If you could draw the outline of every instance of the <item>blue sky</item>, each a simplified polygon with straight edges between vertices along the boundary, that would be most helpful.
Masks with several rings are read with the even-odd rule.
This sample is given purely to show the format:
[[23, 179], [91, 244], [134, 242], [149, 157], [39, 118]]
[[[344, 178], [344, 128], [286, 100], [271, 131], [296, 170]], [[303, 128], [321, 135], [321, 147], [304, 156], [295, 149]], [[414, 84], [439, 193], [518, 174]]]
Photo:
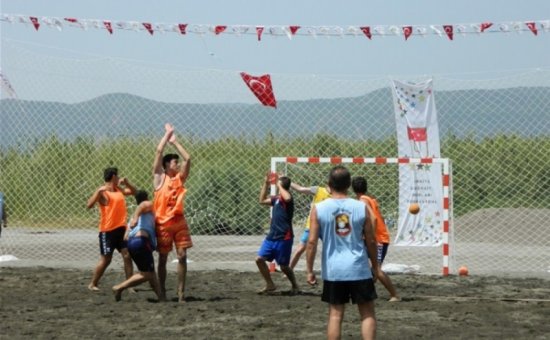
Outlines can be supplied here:
[[[550, 66], [550, 33], [541, 33], [536, 37], [529, 32], [457, 36], [453, 41], [433, 35], [422, 37], [413, 36], [407, 42], [401, 37], [375, 37], [371, 42], [362, 36], [337, 38], [298, 36], [294, 38], [264, 36], [261, 43], [252, 35], [240, 36], [207, 34], [203, 36], [192, 34], [182, 36], [172, 33], [150, 35], [144, 32], [117, 31], [111, 36], [103, 30], [90, 29], [85, 31], [67, 26], [61, 31], [43, 26], [37, 33], [30, 25], [2, 23], [1, 27], [2, 45], [7, 41], [24, 41], [41, 53], [69, 55], [67, 49], [86, 55], [96, 55], [180, 66], [184, 68], [198, 69], [246, 70], [252, 73], [335, 74], [368, 76], [381, 75], [457, 74], [535, 68], [546, 68]], [[1, 13], [54, 17], [69, 17], [162, 23], [274, 25], [337, 25], [345, 27], [352, 25], [419, 25], [538, 20], [550, 19], [550, 1], [546, 0], [465, 0], [456, 2], [437, 0], [336, 1], [308, 0], [255, 1], [249, 0], [140, 1], [132, 0], [58, 0], [54, 1], [34, 0], [1, 0]]]

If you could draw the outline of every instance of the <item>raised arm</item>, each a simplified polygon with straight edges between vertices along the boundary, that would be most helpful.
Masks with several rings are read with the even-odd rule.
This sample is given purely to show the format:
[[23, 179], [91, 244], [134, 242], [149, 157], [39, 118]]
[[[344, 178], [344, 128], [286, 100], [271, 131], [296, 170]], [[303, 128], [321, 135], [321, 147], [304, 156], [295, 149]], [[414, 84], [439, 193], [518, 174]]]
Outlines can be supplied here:
[[315, 194], [311, 191], [311, 187], [304, 187], [296, 183], [292, 182], [291, 185], [291, 189], [292, 189], [302, 194], [314, 195]]
[[139, 204], [131, 218], [129, 225], [132, 228], [136, 226], [138, 221], [139, 216], [144, 213], [151, 212], [153, 208], [153, 205], [151, 201], [144, 201]]
[[271, 205], [271, 199], [272, 198], [268, 197], [268, 188], [270, 184], [269, 177], [269, 173], [268, 173], [265, 178], [260, 192], [259, 203], [263, 205]]
[[186, 149], [177, 141], [175, 135], [173, 134], [169, 141], [172, 145], [174, 145], [181, 157], [182, 158], [181, 163], [180, 172], [179, 174], [183, 184], [186, 180], [189, 174], [191, 163], [191, 159], [190, 155]]
[[107, 190], [107, 186], [101, 186], [91, 195], [87, 202], [87, 208], [90, 209], [96, 204], [94, 203], [100, 202], [100, 204], [106, 204], [106, 199], [103, 195], [103, 192]]
[[279, 194], [282, 199], [286, 202], [290, 201], [292, 197], [290, 193], [290, 192], [283, 188], [279, 181], [278, 180], [277, 185]]
[[133, 195], [136, 193], [136, 189], [134, 185], [130, 183], [128, 179], [124, 177], [123, 177], [119, 179], [119, 184], [118, 184], [122, 191], [124, 195], [128, 196], [129, 195]]
[[162, 179], [162, 175], [164, 172], [162, 161], [163, 154], [165, 146], [172, 137], [174, 132], [174, 129], [171, 124], [167, 123], [165, 125], [165, 134], [161, 139], [156, 149], [155, 154], [153, 165], [153, 172], [154, 184], [155, 190], [160, 184]]

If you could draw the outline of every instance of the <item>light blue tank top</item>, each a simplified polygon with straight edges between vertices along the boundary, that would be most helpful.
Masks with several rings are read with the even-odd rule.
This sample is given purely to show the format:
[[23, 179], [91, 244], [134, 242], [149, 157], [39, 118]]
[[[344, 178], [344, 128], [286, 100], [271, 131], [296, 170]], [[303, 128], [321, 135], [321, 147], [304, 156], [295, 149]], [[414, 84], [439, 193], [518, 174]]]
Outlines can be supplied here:
[[151, 212], [141, 214], [138, 218], [138, 221], [136, 227], [132, 228], [129, 234], [129, 237], [134, 237], [138, 231], [142, 230], [146, 231], [149, 235], [153, 249], [156, 249], [157, 245], [154, 214]]
[[367, 248], [364, 242], [363, 235], [363, 228], [366, 218], [365, 203], [351, 198], [339, 199], [330, 198], [316, 204], [318, 220], [320, 228], [319, 233], [323, 243], [322, 258], [322, 276], [323, 280], [332, 281], [354, 281], [372, 278], [371, 270], [369, 265]]

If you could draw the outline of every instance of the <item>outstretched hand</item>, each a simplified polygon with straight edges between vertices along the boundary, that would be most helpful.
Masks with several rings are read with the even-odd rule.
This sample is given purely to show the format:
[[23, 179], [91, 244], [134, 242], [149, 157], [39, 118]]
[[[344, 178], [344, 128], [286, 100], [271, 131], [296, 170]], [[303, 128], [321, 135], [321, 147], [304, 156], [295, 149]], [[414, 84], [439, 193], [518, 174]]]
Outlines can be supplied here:
[[165, 136], [166, 136], [168, 141], [172, 143], [173, 142], [175, 141], [174, 128], [170, 123], [166, 123], [165, 126]]

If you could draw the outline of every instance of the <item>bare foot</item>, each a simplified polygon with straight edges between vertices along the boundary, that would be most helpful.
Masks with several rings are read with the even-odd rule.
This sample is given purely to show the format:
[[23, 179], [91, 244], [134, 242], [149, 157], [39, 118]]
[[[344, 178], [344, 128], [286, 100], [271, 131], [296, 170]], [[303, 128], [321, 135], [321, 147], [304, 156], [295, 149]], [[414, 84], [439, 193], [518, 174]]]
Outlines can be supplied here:
[[117, 302], [121, 300], [122, 290], [122, 289], [115, 288], [118, 286], [113, 286], [112, 289], [115, 299]]
[[178, 303], [182, 304], [186, 302], [185, 299], [185, 298], [184, 294], [180, 293], [178, 295]]
[[267, 295], [276, 291], [276, 286], [272, 285], [274, 286], [267, 286], [262, 289], [258, 291], [257, 290], [257, 294], [263, 295]]
[[400, 302], [401, 300], [399, 297], [395, 296], [393, 297], [392, 297], [387, 301], [392, 302]]
[[101, 290], [98, 287], [91, 284], [89, 284], [88, 287], [89, 290], [93, 292], [97, 292]]

